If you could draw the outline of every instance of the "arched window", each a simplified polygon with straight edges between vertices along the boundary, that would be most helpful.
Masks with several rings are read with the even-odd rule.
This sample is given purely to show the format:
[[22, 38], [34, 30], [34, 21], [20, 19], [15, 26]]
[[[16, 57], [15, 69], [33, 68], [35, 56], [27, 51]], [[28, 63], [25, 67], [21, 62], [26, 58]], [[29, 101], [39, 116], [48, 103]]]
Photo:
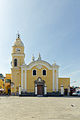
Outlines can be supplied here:
[[36, 75], [36, 70], [33, 70], [33, 76]]
[[17, 59], [14, 59], [14, 67], [18, 66], [17, 65]]
[[46, 70], [43, 70], [43, 75], [46, 75]]

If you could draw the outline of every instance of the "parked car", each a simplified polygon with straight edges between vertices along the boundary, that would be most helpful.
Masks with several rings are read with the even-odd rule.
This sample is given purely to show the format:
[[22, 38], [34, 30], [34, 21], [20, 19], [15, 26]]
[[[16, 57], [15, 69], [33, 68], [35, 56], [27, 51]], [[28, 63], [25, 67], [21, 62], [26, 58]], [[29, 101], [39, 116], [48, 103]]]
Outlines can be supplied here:
[[77, 96], [77, 92], [73, 92], [72, 94], [73, 96]]
[[78, 92], [73, 92], [72, 95], [75, 96], [80, 96], [80, 91], [76, 91]]
[[80, 96], [80, 91], [77, 91], [77, 95]]

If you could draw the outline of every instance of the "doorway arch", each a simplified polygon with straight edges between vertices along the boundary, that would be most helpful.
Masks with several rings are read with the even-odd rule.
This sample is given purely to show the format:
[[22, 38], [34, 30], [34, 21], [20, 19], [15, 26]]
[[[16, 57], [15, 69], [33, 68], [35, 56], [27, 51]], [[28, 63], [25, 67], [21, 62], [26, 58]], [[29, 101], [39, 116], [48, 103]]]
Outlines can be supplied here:
[[39, 79], [35, 80], [35, 85], [37, 88], [37, 95], [44, 95], [44, 89], [45, 81], [41, 79], [43, 78], [39, 77], [37, 78]]

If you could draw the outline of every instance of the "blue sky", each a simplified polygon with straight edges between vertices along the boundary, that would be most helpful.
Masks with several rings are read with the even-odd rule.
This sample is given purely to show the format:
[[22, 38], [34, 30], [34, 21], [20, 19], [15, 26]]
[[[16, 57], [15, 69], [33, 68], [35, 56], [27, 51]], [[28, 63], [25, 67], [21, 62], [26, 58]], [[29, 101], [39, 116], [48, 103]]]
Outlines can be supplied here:
[[5, 76], [5, 73], [10, 73], [11, 64], [10, 66], [11, 58], [12, 45], [16, 39], [17, 30], [21, 34], [21, 38], [25, 46], [25, 55], [26, 53], [25, 61], [27, 65], [31, 60], [32, 55], [34, 54], [35, 58], [37, 59], [39, 51], [41, 53], [42, 59], [47, 61], [51, 64], [53, 64], [56, 59], [56, 63], [60, 66], [59, 72], [59, 76], [62, 77], [70, 77], [71, 79], [71, 84], [74, 85], [79, 85], [80, 87], [80, 0], [0, 0], [0, 64], [0, 73], [3, 73]]

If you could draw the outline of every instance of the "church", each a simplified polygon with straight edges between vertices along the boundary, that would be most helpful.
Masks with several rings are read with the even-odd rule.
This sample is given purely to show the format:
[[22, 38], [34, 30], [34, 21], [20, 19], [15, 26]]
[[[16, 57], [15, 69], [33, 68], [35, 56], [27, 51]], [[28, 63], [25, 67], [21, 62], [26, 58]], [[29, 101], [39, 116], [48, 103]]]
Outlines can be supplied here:
[[55, 63], [52, 64], [52, 65], [47, 62], [43, 60], [42, 59], [40, 53], [37, 60], [36, 61], [33, 55], [32, 60], [29, 64], [25, 64], [25, 60], [24, 45], [20, 38], [20, 37], [19, 33], [18, 35], [15, 42], [14, 43], [12, 47], [12, 59], [11, 76], [11, 94], [17, 95], [18, 94], [23, 95], [21, 94], [28, 95], [37, 95], [35, 96], [40, 95], [44, 96], [47, 95], [51, 95], [60, 94], [62, 90], [63, 94], [67, 94], [66, 95], [70, 92], [70, 78], [59, 78], [59, 65], [58, 65]]

